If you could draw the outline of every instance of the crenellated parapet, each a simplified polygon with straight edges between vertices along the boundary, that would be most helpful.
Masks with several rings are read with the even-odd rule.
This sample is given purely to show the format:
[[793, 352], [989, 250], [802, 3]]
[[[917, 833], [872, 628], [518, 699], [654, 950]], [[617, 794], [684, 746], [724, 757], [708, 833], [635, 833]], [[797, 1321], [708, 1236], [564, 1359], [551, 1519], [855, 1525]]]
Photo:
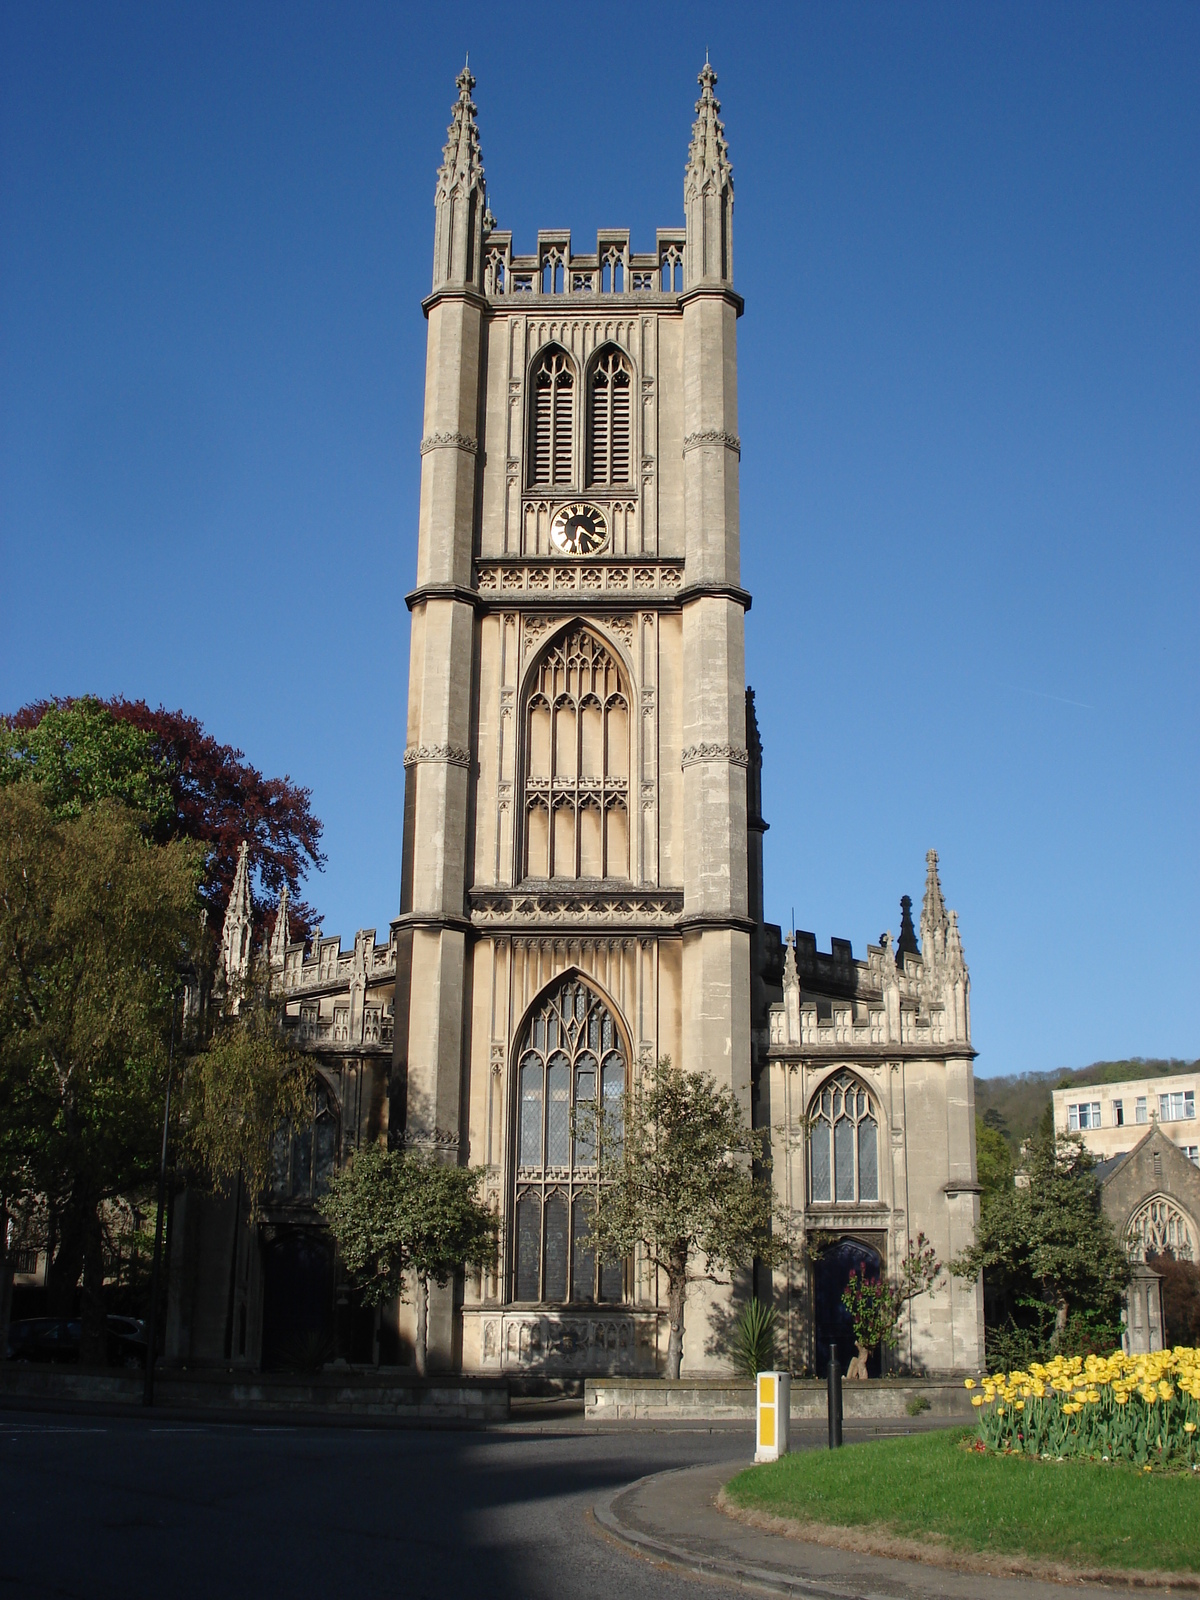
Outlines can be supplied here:
[[925, 1050], [960, 1046], [970, 1053], [969, 974], [963, 954], [956, 913], [945, 908], [938, 876], [936, 851], [927, 855], [927, 885], [921, 920], [922, 942], [920, 950], [897, 951], [889, 932], [867, 949], [866, 960], [854, 958], [850, 941], [834, 938], [829, 953], [818, 951], [813, 934], [800, 931], [786, 939], [782, 986], [783, 1001], [772, 1006], [769, 1015], [769, 1042], [772, 1053], [781, 1050], [844, 1052], [847, 1048], [897, 1047]]

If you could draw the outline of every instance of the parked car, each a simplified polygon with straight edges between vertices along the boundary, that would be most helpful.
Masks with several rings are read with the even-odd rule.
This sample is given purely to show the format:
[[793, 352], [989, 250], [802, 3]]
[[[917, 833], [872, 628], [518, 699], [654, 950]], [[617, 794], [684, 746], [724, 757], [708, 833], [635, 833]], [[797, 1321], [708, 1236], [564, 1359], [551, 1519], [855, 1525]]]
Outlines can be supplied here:
[[[5, 1352], [5, 1360], [42, 1363], [78, 1363], [80, 1355], [81, 1322], [77, 1319], [43, 1317], [14, 1321], [10, 1325]], [[109, 1365], [136, 1367], [145, 1364], [146, 1338], [144, 1325], [140, 1319], [112, 1314], [106, 1318]]]

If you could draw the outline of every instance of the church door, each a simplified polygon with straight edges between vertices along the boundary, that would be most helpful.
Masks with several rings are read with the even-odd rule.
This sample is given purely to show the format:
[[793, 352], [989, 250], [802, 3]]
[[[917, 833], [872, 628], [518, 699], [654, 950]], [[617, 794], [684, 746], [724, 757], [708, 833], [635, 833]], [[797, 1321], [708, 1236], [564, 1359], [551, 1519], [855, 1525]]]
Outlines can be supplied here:
[[[850, 1361], [857, 1353], [850, 1313], [842, 1302], [842, 1294], [852, 1274], [861, 1268], [868, 1278], [878, 1280], [881, 1270], [880, 1256], [873, 1248], [857, 1239], [845, 1237], [830, 1244], [820, 1255], [814, 1266], [814, 1332], [815, 1336], [814, 1369], [823, 1378], [827, 1372], [830, 1343], [836, 1343], [840, 1369], [844, 1375]], [[869, 1355], [868, 1372], [871, 1377], [880, 1377], [881, 1365], [880, 1351], [876, 1349]]]
[[332, 1239], [322, 1229], [282, 1228], [264, 1246], [264, 1285], [262, 1355], [262, 1369], [314, 1370], [333, 1356], [334, 1268]]

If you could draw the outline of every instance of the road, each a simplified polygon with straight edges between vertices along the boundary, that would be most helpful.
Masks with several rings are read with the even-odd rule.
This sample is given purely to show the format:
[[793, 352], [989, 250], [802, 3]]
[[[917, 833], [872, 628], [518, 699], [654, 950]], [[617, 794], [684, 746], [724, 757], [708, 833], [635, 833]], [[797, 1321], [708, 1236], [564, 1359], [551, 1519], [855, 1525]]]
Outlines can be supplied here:
[[0, 1410], [0, 1598], [130, 1600], [167, 1595], [172, 1600], [327, 1600], [339, 1596], [412, 1600], [449, 1596], [486, 1600], [618, 1600], [633, 1597], [679, 1600], [741, 1592], [656, 1567], [609, 1543], [590, 1525], [587, 1513], [601, 1493], [654, 1471], [714, 1461], [749, 1461], [754, 1449], [752, 1428], [597, 1432], [577, 1418], [542, 1424], [527, 1422], [487, 1431], [431, 1431], [26, 1413]]

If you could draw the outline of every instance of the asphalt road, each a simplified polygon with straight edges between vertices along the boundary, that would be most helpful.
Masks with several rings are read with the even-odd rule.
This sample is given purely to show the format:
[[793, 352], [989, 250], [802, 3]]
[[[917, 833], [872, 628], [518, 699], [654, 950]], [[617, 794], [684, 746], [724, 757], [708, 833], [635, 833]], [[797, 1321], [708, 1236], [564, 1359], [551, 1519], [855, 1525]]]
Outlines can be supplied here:
[[753, 1429], [593, 1432], [568, 1418], [542, 1426], [526, 1423], [486, 1432], [439, 1432], [19, 1413], [0, 1410], [0, 1598], [136, 1600], [152, 1596], [183, 1600], [331, 1600], [342, 1595], [370, 1600], [463, 1596], [481, 1600], [621, 1600], [648, 1595], [664, 1600], [743, 1593], [654, 1566], [617, 1548], [590, 1525], [587, 1514], [601, 1493], [657, 1470], [724, 1460], [750, 1461]]

